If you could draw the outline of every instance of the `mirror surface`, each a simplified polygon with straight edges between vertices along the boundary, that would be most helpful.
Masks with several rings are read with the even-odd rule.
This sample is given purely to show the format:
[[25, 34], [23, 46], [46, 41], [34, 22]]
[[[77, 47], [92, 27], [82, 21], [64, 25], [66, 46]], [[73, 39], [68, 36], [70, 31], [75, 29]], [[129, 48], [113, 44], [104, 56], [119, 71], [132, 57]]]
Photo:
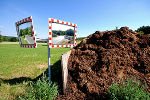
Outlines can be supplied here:
[[73, 26], [70, 26], [62, 24], [56, 23], [52, 23], [52, 45], [61, 45], [74, 44], [74, 40], [75, 30]]
[[29, 22], [19, 25], [19, 36], [21, 40], [21, 43], [24, 44], [34, 44], [35, 39], [34, 41], [32, 32], [31, 23], [31, 22]]

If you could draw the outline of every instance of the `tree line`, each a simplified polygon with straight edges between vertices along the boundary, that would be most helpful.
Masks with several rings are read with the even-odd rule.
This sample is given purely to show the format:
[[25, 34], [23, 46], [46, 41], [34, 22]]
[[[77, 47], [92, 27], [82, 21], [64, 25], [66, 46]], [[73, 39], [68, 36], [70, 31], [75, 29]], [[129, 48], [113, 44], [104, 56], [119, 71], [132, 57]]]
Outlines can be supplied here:
[[18, 38], [16, 37], [4, 36], [3, 37], [0, 33], [0, 42], [4, 41], [13, 42], [17, 42], [18, 40]]
[[150, 26], [143, 26], [141, 27], [136, 30], [134, 30], [140, 34], [150, 34]]
[[73, 36], [74, 36], [74, 30], [70, 29], [69, 29], [65, 31], [57, 30], [59, 31], [55, 30], [51, 31], [53, 32], [52, 36], [54, 37], [62, 35]]
[[[13, 42], [17, 42], [18, 40], [18, 38], [16, 37], [6, 36], [2, 36], [0, 33], [0, 42], [4, 41]], [[23, 36], [28, 35], [32, 36], [32, 31], [31, 27], [27, 27], [26, 29], [20, 29], [20, 36]]]
[[[53, 37], [56, 37], [58, 35], [63, 35], [74, 36], [74, 30], [70, 29], [69, 30], [63, 31], [59, 30], [59, 31], [54, 30], [53, 33]], [[136, 30], [134, 30], [140, 34], [150, 34], [150, 26], [143, 26], [141, 27]], [[0, 33], [0, 42], [5, 41], [15, 42], [18, 41], [18, 38], [16, 37], [2, 36]], [[29, 27], [25, 29], [20, 29], [20, 33], [22, 33], [19, 35], [23, 36], [27, 35], [27, 34], [32, 36], [32, 31], [31, 27]]]

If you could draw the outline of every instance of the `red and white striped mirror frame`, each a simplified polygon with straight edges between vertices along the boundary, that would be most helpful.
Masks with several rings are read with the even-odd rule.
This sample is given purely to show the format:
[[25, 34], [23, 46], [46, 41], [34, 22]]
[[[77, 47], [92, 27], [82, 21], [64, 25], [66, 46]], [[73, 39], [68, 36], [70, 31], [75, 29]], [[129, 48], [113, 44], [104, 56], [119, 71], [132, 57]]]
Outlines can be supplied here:
[[[49, 18], [49, 48], [60, 47], [74, 47], [76, 44], [76, 39], [77, 29], [77, 25], [72, 23], [67, 22], [55, 19]], [[75, 30], [74, 40], [74, 44], [64, 45], [52, 45], [52, 22], [53, 22], [66, 25], [71, 26], [73, 26]]]
[[[33, 22], [32, 16], [31, 16], [29, 17], [28, 17], [19, 21], [15, 23], [16, 27], [17, 34], [19, 39], [20, 46], [26, 48], [37, 48], [36, 37], [36, 32], [34, 31]], [[19, 35], [19, 25], [26, 23], [28, 22], [31, 22], [32, 33], [33, 35], [34, 44], [23, 44], [21, 43], [21, 39]]]

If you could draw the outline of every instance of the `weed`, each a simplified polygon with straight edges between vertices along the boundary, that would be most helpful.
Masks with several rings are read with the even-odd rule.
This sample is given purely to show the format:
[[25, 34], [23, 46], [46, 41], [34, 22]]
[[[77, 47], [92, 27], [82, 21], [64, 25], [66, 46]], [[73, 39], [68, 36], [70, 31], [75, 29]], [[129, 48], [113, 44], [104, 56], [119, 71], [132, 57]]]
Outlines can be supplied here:
[[34, 82], [30, 84], [29, 89], [28, 87], [27, 93], [24, 97], [20, 97], [19, 95], [18, 100], [53, 100], [56, 96], [58, 93], [58, 87], [55, 83], [49, 82], [48, 78], [44, 75], [43, 76], [43, 77], [36, 82], [34, 84]]
[[132, 77], [131, 79], [127, 79], [127, 81], [121, 80], [119, 84], [117, 83], [112, 84], [109, 88], [108, 91], [108, 95], [109, 95], [111, 100], [148, 100], [150, 99], [149, 95], [150, 97], [150, 94], [149, 93], [145, 91], [145, 86], [140, 86], [140, 81], [136, 81], [136, 83]]

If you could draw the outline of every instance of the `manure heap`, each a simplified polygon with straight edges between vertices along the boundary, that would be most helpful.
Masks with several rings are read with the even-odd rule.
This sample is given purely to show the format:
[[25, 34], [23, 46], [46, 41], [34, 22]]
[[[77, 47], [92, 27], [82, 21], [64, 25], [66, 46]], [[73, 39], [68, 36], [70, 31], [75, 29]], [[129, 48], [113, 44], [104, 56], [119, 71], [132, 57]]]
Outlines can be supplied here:
[[68, 75], [69, 73], [67, 87], [65, 97], [68, 99], [98, 99], [107, 98], [107, 91], [109, 86], [114, 82], [118, 82], [121, 78], [125, 79], [130, 77], [134, 77], [134, 78], [139, 80], [144, 84], [146, 83], [148, 87], [147, 88], [148, 92], [150, 89], [150, 35], [142, 35], [129, 29], [128, 27], [122, 27], [122, 28], [111, 31], [107, 31], [101, 32], [97, 31], [93, 34], [89, 35], [86, 39], [82, 40], [82, 42], [73, 49], [72, 48], [71, 54], [69, 58], [68, 65]]

